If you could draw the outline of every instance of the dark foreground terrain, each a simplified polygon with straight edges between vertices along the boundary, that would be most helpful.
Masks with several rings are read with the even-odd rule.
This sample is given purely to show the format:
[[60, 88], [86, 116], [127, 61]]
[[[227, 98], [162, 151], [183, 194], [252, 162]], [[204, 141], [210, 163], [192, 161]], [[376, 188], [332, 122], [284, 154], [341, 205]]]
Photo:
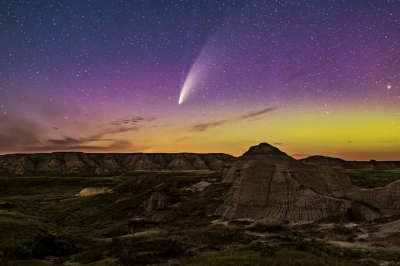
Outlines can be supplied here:
[[[395, 162], [382, 162], [344, 163], [333, 158], [319, 157], [297, 160], [267, 143], [260, 143], [237, 158], [221, 155], [170, 154], [102, 155], [67, 153], [3, 156], [0, 184], [0, 265], [46, 265], [50, 264], [79, 265], [83, 264], [104, 265], [305, 265], [400, 265], [400, 173]], [[144, 168], [153, 171], [137, 171]]]
[[[101, 265], [292, 265], [400, 265], [400, 252], [395, 245], [388, 246], [379, 242], [373, 243], [362, 240], [367, 231], [363, 226], [340, 221], [314, 224], [276, 224], [248, 219], [221, 220], [215, 212], [222, 205], [232, 184], [228, 182], [221, 183], [221, 173], [208, 171], [154, 172], [137, 171], [116, 176], [56, 177], [9, 176], [0, 178], [0, 265], [49, 265], [53, 264], [76, 265], [84, 264]], [[355, 185], [369, 187], [387, 185], [400, 177], [397, 171], [348, 170]]]

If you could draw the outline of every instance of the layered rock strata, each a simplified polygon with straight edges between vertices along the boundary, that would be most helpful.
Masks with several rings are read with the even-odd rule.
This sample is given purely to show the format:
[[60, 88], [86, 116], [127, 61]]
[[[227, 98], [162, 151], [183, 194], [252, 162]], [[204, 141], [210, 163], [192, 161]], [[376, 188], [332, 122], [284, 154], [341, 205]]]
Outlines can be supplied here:
[[17, 174], [38, 173], [93, 173], [116, 172], [125, 172], [137, 170], [210, 170], [219, 171], [226, 163], [236, 159], [233, 156], [220, 153], [206, 154], [184, 153], [171, 154], [163, 153], [155, 153], [109, 154], [98, 154], [74, 152], [67, 152], [65, 153], [27, 154], [22, 154], [0, 155], [0, 172]]
[[[259, 220], [266, 220], [270, 222], [282, 222], [287, 221], [295, 223], [307, 223], [337, 216], [351, 216], [361, 220], [372, 220], [380, 217], [380, 211], [370, 204], [371, 200], [362, 201], [362, 199], [371, 196], [374, 192], [367, 193], [353, 185], [344, 168], [340, 167], [332, 167], [328, 165], [308, 164], [296, 160], [267, 143], [263, 143], [257, 146], [252, 147], [244, 154], [235, 161], [227, 164], [223, 169], [223, 182], [232, 183], [232, 187], [225, 196], [224, 203], [216, 210], [216, 215], [221, 215], [223, 219], [241, 219], [245, 218]], [[389, 201], [390, 196], [386, 197], [383, 191], [377, 193]]]

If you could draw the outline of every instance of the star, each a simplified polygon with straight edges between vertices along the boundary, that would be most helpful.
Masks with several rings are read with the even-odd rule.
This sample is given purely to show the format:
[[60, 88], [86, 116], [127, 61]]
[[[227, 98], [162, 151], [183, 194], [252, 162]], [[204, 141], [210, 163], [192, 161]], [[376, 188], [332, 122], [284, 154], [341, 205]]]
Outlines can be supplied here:
[[[0, 10], [7, 10], [8, 16], [0, 16], [0, 33], [2, 44], [0, 51], [0, 153], [22, 151], [55, 151], [79, 148], [83, 151], [141, 151], [135, 143], [145, 143], [148, 151], [226, 152], [241, 156], [250, 140], [269, 141], [278, 137], [292, 153], [304, 145], [311, 154], [315, 152], [330, 156], [353, 154], [346, 159], [367, 159], [371, 156], [381, 159], [396, 159], [400, 156], [395, 147], [378, 146], [380, 139], [398, 139], [400, 128], [392, 117], [393, 112], [400, 113], [399, 99], [400, 65], [399, 55], [400, 25], [395, 14], [400, 12], [399, 1], [295, 1], [291, 0], [249, 1], [244, 0], [226, 1], [60, 1], [21, 1], [0, 1]], [[164, 124], [161, 139], [159, 129], [146, 125], [124, 126], [126, 123], [112, 123], [141, 115], [145, 121], [151, 117], [157, 117], [157, 123]], [[337, 145], [343, 138], [360, 138], [369, 147]], [[53, 143], [46, 140], [59, 137], [50, 126], [61, 123], [65, 140]], [[106, 134], [109, 141], [94, 147], [89, 140]], [[206, 125], [204, 131], [193, 131], [195, 125]], [[176, 140], [193, 135], [197, 137], [187, 138], [184, 145]], [[368, 130], [378, 123], [383, 126], [373, 130]], [[28, 148], [25, 143], [34, 143]]]

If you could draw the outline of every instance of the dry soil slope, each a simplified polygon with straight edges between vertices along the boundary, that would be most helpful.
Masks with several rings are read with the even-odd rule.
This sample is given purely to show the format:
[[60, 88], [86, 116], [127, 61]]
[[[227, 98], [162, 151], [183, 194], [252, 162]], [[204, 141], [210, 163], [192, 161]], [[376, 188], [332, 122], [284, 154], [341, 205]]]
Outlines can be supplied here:
[[288, 221], [296, 223], [307, 223], [339, 215], [346, 215], [350, 208], [367, 220], [375, 219], [378, 215], [375, 211], [359, 203], [355, 204], [352, 200], [348, 199], [347, 195], [357, 193], [360, 189], [354, 186], [343, 168], [318, 165], [306, 164], [296, 160], [267, 143], [263, 143], [257, 146], [252, 147], [236, 161], [229, 163], [223, 168], [223, 182], [229, 182], [233, 183], [229, 193], [225, 195], [225, 201], [218, 209], [216, 214], [221, 215], [223, 219], [239, 219], [243, 218], [267, 220], [271, 222], [279, 222]]
[[349, 194], [348, 197], [354, 200], [367, 203], [380, 211], [383, 215], [388, 216], [395, 215], [400, 213], [400, 179], [384, 187], [369, 189], [361, 189]]

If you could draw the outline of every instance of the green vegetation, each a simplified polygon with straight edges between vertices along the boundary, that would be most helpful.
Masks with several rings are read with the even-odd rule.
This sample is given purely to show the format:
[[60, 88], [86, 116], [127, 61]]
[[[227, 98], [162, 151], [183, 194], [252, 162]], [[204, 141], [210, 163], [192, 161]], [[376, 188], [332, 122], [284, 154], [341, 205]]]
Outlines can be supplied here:
[[[206, 200], [210, 197], [218, 197], [229, 187], [224, 184], [217, 184], [194, 197], [192, 192], [185, 189], [203, 180], [214, 180], [219, 178], [219, 174], [209, 171], [153, 172], [139, 171], [118, 176], [100, 177], [54, 177], [26, 176], [0, 177], [0, 251], [1, 265], [12, 260], [18, 260], [43, 259], [47, 257], [56, 257], [61, 258], [74, 256], [74, 262], [85, 263], [98, 261], [110, 256], [116, 259], [130, 257], [132, 252], [137, 252], [134, 246], [124, 247], [122, 251], [107, 242], [128, 233], [128, 220], [130, 216], [144, 215], [145, 211], [143, 205], [153, 192], [158, 191], [169, 193], [172, 201], [179, 201], [182, 208], [172, 211], [163, 219], [167, 222], [158, 229], [173, 230], [169, 224], [173, 222], [177, 229], [185, 225], [189, 229], [196, 226], [209, 224], [206, 207], [210, 205]], [[81, 190], [88, 187], [108, 187], [113, 189], [113, 193], [105, 193], [85, 197], [77, 196]], [[180, 253], [181, 249], [173, 250], [177, 245], [166, 236], [161, 242], [166, 248], [163, 254], [175, 254]], [[145, 245], [147, 240], [138, 238], [137, 248], [143, 248], [154, 249], [156, 242]], [[135, 255], [136, 261], [144, 260], [142, 256]], [[178, 236], [184, 238], [183, 232], [187, 232], [183, 230]], [[181, 196], [189, 199], [181, 201]], [[130, 240], [130, 245], [136, 241]], [[167, 248], [172, 245], [172, 249]]]
[[46, 262], [36, 261], [28, 260], [30, 261], [17, 261], [13, 260], [13, 261], [5, 259], [0, 259], [0, 265], [5, 266], [47, 266], [52, 265]]
[[400, 170], [364, 170], [348, 169], [347, 173], [351, 179], [354, 185], [365, 188], [369, 188], [382, 187], [387, 185], [399, 179], [400, 179]]
[[188, 265], [192, 266], [219, 265], [225, 266], [238, 265], [293, 265], [337, 265], [350, 266], [354, 265], [363, 266], [372, 265], [377, 266], [381, 260], [390, 261], [394, 263], [399, 261], [398, 253], [383, 250], [379, 251], [359, 250], [342, 248], [331, 246], [319, 241], [308, 241], [302, 238], [290, 236], [286, 235], [280, 242], [269, 241], [255, 241], [248, 245], [233, 249], [180, 260], [176, 265]]
[[284, 226], [280, 224], [270, 224], [260, 223], [256, 223], [256, 224], [247, 228], [247, 230], [256, 232], [267, 233], [276, 233], [280, 232], [287, 231], [287, 228]]
[[[328, 256], [324, 257], [304, 251], [288, 250], [282, 250], [278, 251], [272, 256], [263, 256], [262, 253], [246, 248], [242, 248], [240, 249], [227, 251], [193, 258], [182, 261], [179, 265], [196, 266], [245, 266], [268, 265], [296, 266], [309, 265], [323, 266], [328, 265], [335, 265], [358, 266], [361, 264], [356, 261], [351, 262], [345, 259], [333, 258]], [[370, 264], [374, 266], [379, 264]]]
[[[148, 172], [144, 171], [115, 176], [69, 177], [51, 177], [29, 176], [0, 177], [0, 265], [11, 266], [28, 266], [59, 265], [66, 263], [87, 264], [101, 266], [132, 265], [317, 265], [378, 265], [376, 261], [400, 262], [399, 253], [388, 251], [363, 251], [334, 247], [321, 242], [309, 240], [300, 233], [280, 224], [228, 225], [212, 224], [208, 215], [213, 213], [222, 201], [221, 195], [229, 190], [231, 184], [217, 183], [220, 177], [218, 173], [193, 171], [181, 172]], [[150, 231], [144, 234], [128, 235], [128, 217], [138, 217], [157, 218], [160, 222], [143, 229]], [[146, 206], [154, 193], [168, 195], [170, 205], [180, 207], [158, 210], [148, 210]], [[77, 196], [81, 190], [88, 187], [108, 187], [113, 189], [112, 193], [104, 193], [85, 197]], [[201, 181], [215, 182], [201, 192], [194, 192], [187, 189]], [[354, 232], [350, 229], [339, 226], [334, 228], [334, 233], [346, 237], [353, 237]]]

